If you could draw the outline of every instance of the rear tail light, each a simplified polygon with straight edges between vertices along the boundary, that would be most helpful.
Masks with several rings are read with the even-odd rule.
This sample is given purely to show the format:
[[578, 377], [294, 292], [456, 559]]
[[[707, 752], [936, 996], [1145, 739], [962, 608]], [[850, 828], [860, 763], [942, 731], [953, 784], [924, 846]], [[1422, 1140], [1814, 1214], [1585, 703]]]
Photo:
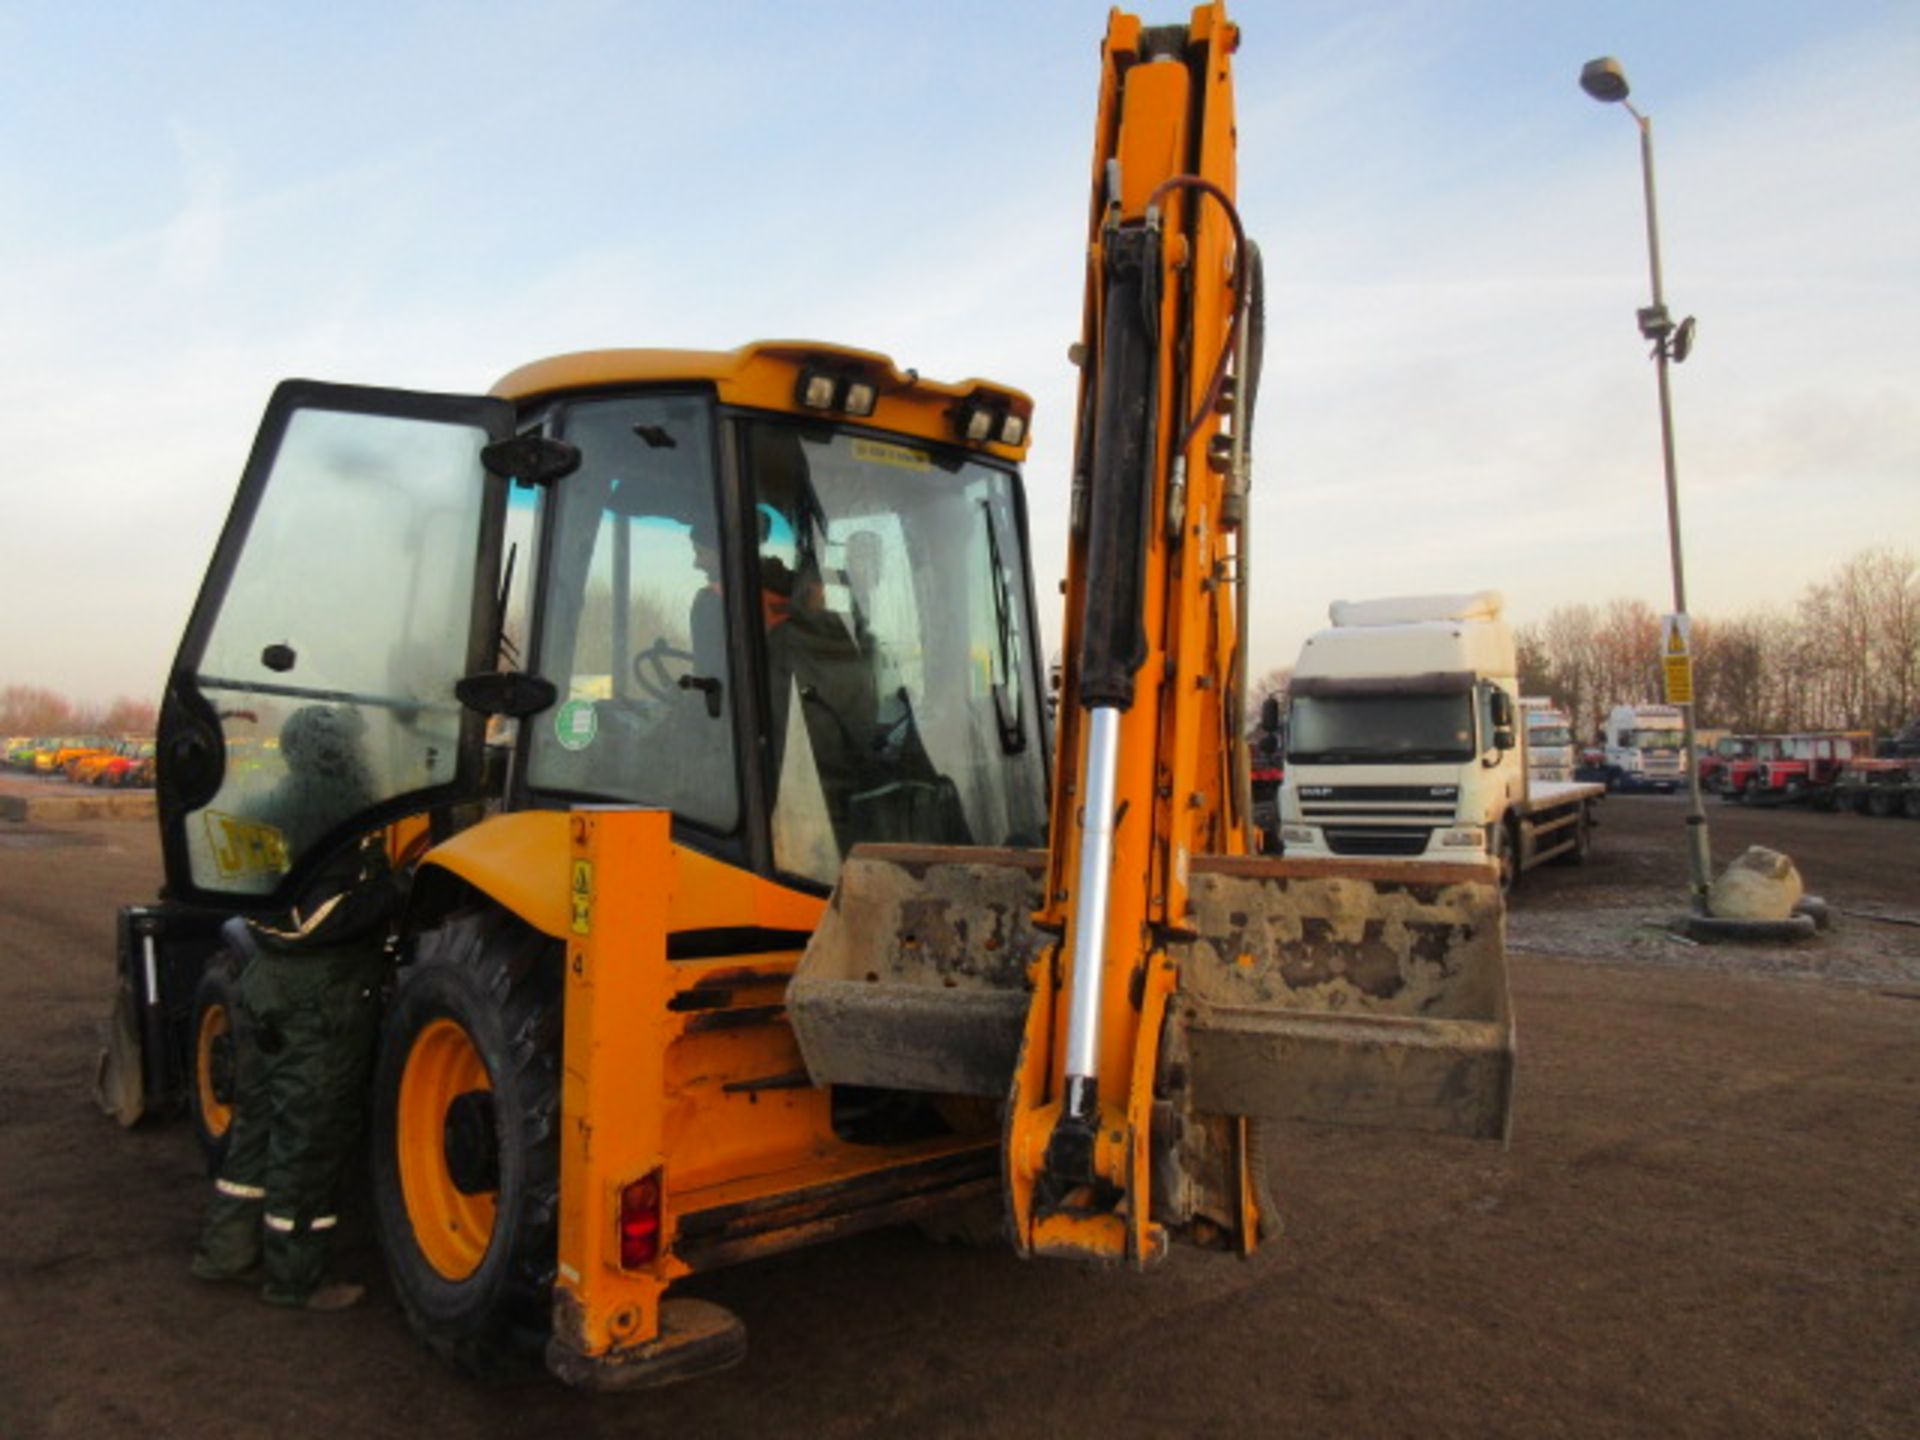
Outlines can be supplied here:
[[622, 1188], [620, 1197], [619, 1228], [620, 1263], [622, 1269], [640, 1269], [650, 1264], [659, 1256], [661, 1232], [661, 1187], [659, 1171], [655, 1172]]

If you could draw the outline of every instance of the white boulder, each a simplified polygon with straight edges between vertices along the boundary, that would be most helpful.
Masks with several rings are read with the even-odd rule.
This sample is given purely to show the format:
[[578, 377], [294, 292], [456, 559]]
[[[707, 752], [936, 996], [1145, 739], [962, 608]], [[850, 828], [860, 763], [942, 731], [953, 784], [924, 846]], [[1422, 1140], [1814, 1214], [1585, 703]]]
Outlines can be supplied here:
[[1762, 921], [1781, 921], [1789, 918], [1804, 892], [1802, 878], [1791, 860], [1780, 852], [1754, 845], [1732, 862], [1710, 887], [1708, 902], [1709, 913], [1716, 918]]

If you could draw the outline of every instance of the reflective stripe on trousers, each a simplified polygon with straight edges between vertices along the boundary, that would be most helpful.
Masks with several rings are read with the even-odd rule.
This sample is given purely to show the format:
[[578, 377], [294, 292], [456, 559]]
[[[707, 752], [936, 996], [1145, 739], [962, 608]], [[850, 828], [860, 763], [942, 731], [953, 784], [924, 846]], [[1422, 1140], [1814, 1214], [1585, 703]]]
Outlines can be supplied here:
[[[298, 1227], [298, 1221], [293, 1217], [282, 1216], [269, 1213], [263, 1217], [267, 1228], [278, 1233], [289, 1234], [294, 1233]], [[334, 1228], [339, 1220], [336, 1214], [316, 1217], [308, 1223], [307, 1228], [310, 1232], [328, 1230]]]

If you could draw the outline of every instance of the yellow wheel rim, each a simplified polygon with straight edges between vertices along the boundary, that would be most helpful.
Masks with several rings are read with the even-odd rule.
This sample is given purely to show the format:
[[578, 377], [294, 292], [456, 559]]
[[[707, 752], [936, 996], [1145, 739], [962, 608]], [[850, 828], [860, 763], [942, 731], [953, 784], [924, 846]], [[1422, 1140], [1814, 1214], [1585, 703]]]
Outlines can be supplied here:
[[196, 1034], [195, 1055], [195, 1083], [202, 1122], [209, 1135], [216, 1140], [224, 1138], [232, 1126], [233, 1113], [230, 1102], [220, 1094], [215, 1082], [215, 1050], [231, 1035], [231, 1021], [225, 1004], [211, 1004], [202, 1012]]
[[490, 1246], [496, 1211], [496, 1193], [464, 1194], [455, 1184], [446, 1153], [446, 1128], [449, 1109], [462, 1094], [493, 1091], [488, 1073], [465, 1028], [450, 1018], [434, 1019], [415, 1036], [400, 1082], [396, 1122], [396, 1146], [402, 1193], [413, 1236], [427, 1262], [444, 1280], [464, 1281], [478, 1269]]

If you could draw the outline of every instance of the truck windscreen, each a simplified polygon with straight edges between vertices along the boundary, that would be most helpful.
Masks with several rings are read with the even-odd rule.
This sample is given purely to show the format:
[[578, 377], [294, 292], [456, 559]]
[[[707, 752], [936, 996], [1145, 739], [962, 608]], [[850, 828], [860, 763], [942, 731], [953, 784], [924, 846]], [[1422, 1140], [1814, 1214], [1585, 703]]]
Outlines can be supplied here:
[[1422, 695], [1297, 696], [1291, 701], [1288, 757], [1291, 762], [1339, 764], [1458, 762], [1474, 757], [1474, 718], [1467, 693]]

